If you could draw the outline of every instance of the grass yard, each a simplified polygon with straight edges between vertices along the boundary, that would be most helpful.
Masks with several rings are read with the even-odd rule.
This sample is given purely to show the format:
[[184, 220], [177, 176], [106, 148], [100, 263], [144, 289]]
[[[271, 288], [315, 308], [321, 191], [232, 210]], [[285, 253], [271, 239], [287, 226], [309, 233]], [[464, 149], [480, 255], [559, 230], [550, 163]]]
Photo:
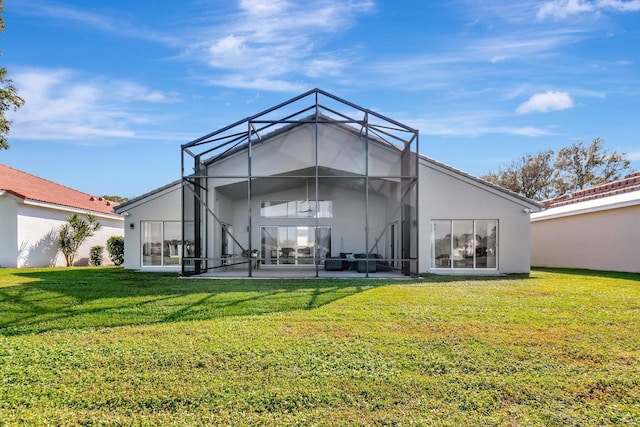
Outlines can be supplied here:
[[526, 276], [474, 280], [430, 277], [418, 281], [344, 280], [182, 280], [170, 274], [137, 273], [115, 268], [76, 268], [72, 269], [0, 269], [0, 425], [471, 425], [640, 425], [640, 275], [562, 270], [537, 270]]

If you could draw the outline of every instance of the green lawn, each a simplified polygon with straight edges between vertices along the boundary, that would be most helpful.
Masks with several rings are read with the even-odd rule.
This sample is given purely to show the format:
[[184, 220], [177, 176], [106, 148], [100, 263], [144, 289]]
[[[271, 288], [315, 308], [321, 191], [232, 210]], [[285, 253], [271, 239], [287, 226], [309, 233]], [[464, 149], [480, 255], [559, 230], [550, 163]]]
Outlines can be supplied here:
[[182, 280], [170, 274], [135, 273], [116, 268], [0, 270], [0, 425], [456, 425], [640, 425], [640, 275], [564, 270], [537, 270], [526, 276], [474, 280], [430, 277], [417, 281], [345, 280]]

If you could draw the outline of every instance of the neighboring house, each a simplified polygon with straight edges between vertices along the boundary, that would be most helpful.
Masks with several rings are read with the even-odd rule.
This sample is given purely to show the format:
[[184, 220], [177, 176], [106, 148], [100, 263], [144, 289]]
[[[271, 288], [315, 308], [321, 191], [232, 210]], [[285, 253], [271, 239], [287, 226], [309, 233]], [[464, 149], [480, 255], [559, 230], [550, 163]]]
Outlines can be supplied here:
[[621, 180], [579, 191], [543, 202], [546, 210], [531, 215], [532, 251], [532, 266], [571, 268], [631, 272], [640, 272], [640, 172], [634, 172]]
[[115, 211], [125, 215], [125, 266], [132, 269], [181, 271], [185, 275], [264, 275], [266, 270], [318, 276], [342, 274], [369, 276], [383, 271], [414, 275], [426, 272], [445, 274], [482, 274], [527, 273], [530, 267], [530, 212], [541, 208], [535, 202], [418, 154], [418, 131], [320, 90], [315, 89], [275, 107], [207, 135], [183, 146], [183, 178], [116, 207]]
[[[84, 217], [88, 213], [94, 214], [101, 224], [101, 228], [81, 246], [75, 265], [87, 265], [90, 247], [96, 245], [105, 246], [107, 239], [115, 235], [123, 236], [123, 216], [113, 213], [113, 203], [4, 165], [0, 163], [0, 267], [25, 267], [66, 266], [64, 256], [59, 252], [57, 243], [59, 227], [74, 213]], [[109, 260], [105, 251], [104, 263]]]

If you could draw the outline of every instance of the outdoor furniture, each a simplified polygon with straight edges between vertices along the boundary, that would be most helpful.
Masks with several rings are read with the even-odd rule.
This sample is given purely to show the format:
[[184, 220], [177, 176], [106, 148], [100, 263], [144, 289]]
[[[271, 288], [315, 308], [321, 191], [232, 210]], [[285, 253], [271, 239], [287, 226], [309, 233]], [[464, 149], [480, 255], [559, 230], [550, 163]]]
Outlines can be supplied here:
[[324, 265], [326, 271], [333, 271], [356, 270], [360, 273], [374, 273], [380, 271], [387, 271], [392, 270], [387, 261], [381, 261], [382, 257], [378, 254], [369, 254], [368, 256], [364, 253], [340, 253], [340, 257], [326, 258]]
[[371, 273], [375, 273], [376, 271], [376, 261], [374, 260], [367, 260], [361, 259], [357, 261], [357, 271], [360, 273], [364, 273], [368, 272]]
[[343, 269], [343, 260], [339, 258], [329, 258], [325, 259], [325, 270], [330, 271], [342, 271]]

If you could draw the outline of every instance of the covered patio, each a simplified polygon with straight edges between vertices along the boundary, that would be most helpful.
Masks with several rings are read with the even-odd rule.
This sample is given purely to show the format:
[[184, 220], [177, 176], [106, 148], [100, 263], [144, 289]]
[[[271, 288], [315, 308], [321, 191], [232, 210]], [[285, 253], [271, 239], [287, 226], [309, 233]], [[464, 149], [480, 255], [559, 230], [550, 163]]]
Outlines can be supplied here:
[[199, 138], [182, 146], [182, 272], [184, 276], [247, 277], [398, 277], [418, 274], [418, 131], [318, 89], [314, 89], [279, 105]]

